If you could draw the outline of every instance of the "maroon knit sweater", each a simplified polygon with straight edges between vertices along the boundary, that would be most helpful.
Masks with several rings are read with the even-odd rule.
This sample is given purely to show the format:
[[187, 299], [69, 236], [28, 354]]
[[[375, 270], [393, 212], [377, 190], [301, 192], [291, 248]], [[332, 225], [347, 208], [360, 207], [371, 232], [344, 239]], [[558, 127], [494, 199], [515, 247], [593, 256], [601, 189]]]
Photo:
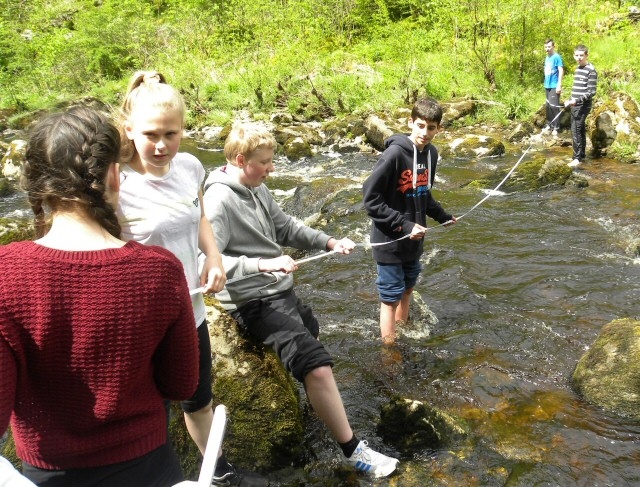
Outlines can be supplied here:
[[181, 263], [168, 251], [131, 242], [121, 248], [96, 251], [59, 251], [30, 242], [19, 242], [0, 247], [0, 436], [6, 429], [10, 418], [18, 456], [29, 464], [46, 469], [63, 469], [102, 466], [138, 458], [166, 442], [166, 414], [162, 398], [177, 400], [189, 398], [196, 389], [198, 377], [198, 344], [191, 303]]

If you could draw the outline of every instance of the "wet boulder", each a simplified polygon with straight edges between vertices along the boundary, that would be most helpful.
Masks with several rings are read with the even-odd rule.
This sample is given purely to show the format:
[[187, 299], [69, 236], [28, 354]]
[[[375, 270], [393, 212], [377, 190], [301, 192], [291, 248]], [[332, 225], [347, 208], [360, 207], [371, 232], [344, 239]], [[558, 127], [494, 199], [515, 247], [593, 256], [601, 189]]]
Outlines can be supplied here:
[[406, 124], [406, 118], [403, 119], [404, 123], [398, 120], [385, 118], [374, 114], [367, 117], [364, 123], [366, 130], [365, 134], [367, 140], [377, 151], [384, 151], [384, 140], [396, 133], [404, 133], [408, 131], [408, 128]]
[[443, 117], [442, 124], [444, 127], [448, 127], [454, 122], [470, 115], [474, 114], [477, 108], [477, 102], [474, 100], [460, 100], [443, 103], [440, 103], [443, 111]]
[[[624, 156], [635, 157], [640, 143], [640, 107], [636, 101], [626, 93], [615, 92], [605, 101], [593, 109], [592, 121], [589, 125], [589, 133], [594, 155], [598, 156], [610, 153], [620, 157], [627, 162], [635, 162], [635, 160], [626, 160]], [[628, 150], [631, 146], [636, 150]]]
[[444, 412], [430, 406], [421, 401], [395, 396], [385, 405], [381, 407], [380, 422], [378, 426], [378, 432], [384, 441], [392, 445], [407, 456], [427, 449], [436, 449], [451, 445], [467, 437], [467, 425], [463, 420], [455, 418]]
[[[214, 404], [223, 404], [227, 407], [230, 420], [225, 439], [224, 450], [227, 457], [234, 465], [249, 469], [262, 470], [287, 466], [300, 457], [304, 436], [304, 431], [299, 389], [289, 373], [285, 371], [278, 358], [270, 349], [246, 339], [239, 330], [238, 325], [218, 304], [214, 299], [207, 298], [207, 312], [213, 356], [213, 388]], [[199, 469], [200, 454], [188, 434], [179, 408], [175, 408], [170, 428], [170, 434], [181, 460], [185, 475], [190, 476]]]
[[468, 158], [475, 158], [495, 156], [502, 156], [505, 152], [505, 146], [501, 141], [493, 137], [485, 135], [470, 134], [466, 134], [452, 140], [447, 145], [438, 145], [440, 151], [443, 156], [448, 156]]
[[15, 181], [19, 180], [22, 173], [22, 169], [25, 159], [26, 146], [27, 144], [25, 140], [16, 139], [10, 143], [0, 163], [2, 170], [2, 176]]
[[[353, 180], [346, 178], [321, 177], [308, 182], [301, 182], [296, 188], [293, 196], [282, 203], [282, 207], [285, 212], [300, 219], [305, 219], [305, 224], [310, 225], [309, 216], [319, 212], [327, 202], [334, 202], [339, 193], [353, 185]], [[362, 199], [361, 191], [358, 187], [357, 191], [359, 199]]]
[[576, 391], [589, 402], [614, 413], [640, 420], [640, 321], [628, 318], [615, 320], [604, 326], [596, 340], [590, 348], [580, 359], [573, 373], [573, 384]]
[[532, 135], [534, 131], [534, 128], [532, 124], [528, 122], [522, 122], [524, 123], [519, 123], [508, 133], [507, 138], [510, 142], [518, 142]]
[[[533, 190], [552, 185], [557, 186], [573, 185], [579, 187], [588, 187], [588, 181], [582, 176], [573, 171], [562, 159], [552, 158], [548, 159], [541, 155], [537, 155], [521, 163], [499, 189], [508, 192], [514, 191]], [[506, 168], [497, 171], [487, 178], [471, 181], [468, 186], [485, 189], [492, 189], [503, 179], [511, 168]]]

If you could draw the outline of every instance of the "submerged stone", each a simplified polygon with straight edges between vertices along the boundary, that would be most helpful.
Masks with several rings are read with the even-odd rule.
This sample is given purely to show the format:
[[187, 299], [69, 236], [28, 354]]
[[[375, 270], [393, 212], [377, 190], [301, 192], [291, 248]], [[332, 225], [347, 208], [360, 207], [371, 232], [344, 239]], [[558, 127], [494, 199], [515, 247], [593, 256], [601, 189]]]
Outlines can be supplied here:
[[629, 318], [615, 320], [604, 326], [600, 334], [593, 345], [580, 359], [573, 374], [573, 383], [576, 391], [588, 401], [611, 412], [636, 419], [640, 419], [640, 321]]
[[449, 445], [467, 436], [467, 427], [463, 420], [455, 418], [420, 401], [395, 396], [387, 404], [382, 406], [378, 432], [384, 440], [398, 449], [406, 456], [426, 449], [434, 449]]

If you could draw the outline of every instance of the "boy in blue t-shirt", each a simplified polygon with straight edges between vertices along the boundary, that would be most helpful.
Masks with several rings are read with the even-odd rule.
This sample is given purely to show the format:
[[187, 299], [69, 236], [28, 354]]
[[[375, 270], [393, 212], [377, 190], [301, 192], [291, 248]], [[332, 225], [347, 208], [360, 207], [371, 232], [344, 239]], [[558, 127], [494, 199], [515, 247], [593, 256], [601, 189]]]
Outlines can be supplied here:
[[555, 134], [559, 128], [559, 114], [562, 107], [559, 100], [560, 95], [562, 91], [562, 81], [564, 73], [564, 68], [563, 61], [560, 55], [555, 52], [555, 45], [553, 39], [547, 39], [544, 46], [547, 54], [544, 64], [544, 86], [546, 93], [546, 111], [549, 127]]

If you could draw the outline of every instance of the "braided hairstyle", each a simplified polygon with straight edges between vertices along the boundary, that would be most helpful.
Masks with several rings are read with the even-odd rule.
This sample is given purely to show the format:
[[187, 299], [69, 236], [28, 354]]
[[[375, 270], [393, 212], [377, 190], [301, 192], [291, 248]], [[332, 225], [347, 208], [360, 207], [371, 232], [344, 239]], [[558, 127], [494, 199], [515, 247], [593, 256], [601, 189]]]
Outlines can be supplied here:
[[[51, 115], [40, 121], [33, 129], [27, 147], [21, 184], [27, 195], [34, 215], [37, 239], [45, 235], [51, 215], [59, 211], [81, 211], [97, 221], [113, 236], [120, 238], [121, 230], [114, 208], [106, 199], [106, 182], [108, 169], [112, 163], [117, 163], [120, 152], [120, 138], [118, 130], [105, 115], [85, 107], [76, 107], [67, 111]], [[45, 208], [51, 213], [46, 215]]]
[[165, 77], [157, 71], [136, 71], [129, 82], [120, 111], [117, 115], [120, 131], [122, 148], [120, 162], [129, 163], [137, 153], [134, 142], [127, 137], [125, 128], [137, 112], [147, 113], [154, 108], [168, 111], [175, 110], [179, 113], [184, 123], [184, 118], [186, 110], [183, 98], [179, 91], [167, 83]]

